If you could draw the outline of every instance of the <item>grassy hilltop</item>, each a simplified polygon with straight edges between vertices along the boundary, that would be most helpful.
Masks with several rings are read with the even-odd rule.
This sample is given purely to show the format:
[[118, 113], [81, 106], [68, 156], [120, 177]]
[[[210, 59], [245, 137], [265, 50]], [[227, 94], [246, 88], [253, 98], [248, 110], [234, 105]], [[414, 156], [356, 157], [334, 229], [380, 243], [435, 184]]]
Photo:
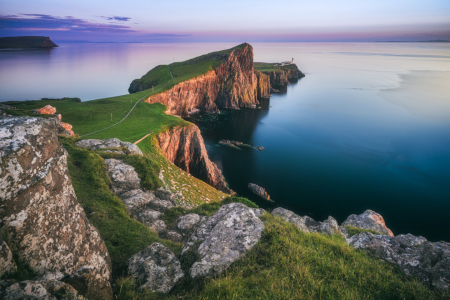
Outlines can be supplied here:
[[295, 64], [291, 65], [279, 66], [278, 67], [276, 63], [271, 63], [255, 62], [254, 64], [254, 68], [259, 71], [262, 72], [281, 72], [290, 69], [296, 69], [297, 67]]

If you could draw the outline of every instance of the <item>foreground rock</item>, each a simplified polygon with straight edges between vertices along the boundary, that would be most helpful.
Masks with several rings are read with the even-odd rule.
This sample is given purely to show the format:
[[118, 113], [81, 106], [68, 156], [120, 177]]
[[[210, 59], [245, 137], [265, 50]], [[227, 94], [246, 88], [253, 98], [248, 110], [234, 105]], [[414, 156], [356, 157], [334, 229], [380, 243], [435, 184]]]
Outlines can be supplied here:
[[[72, 129], [72, 125], [71, 125], [67, 123], [61, 122], [61, 125], [67, 133], [64, 135], [73, 136], [75, 135]], [[59, 117], [58, 119], [60, 119]]]
[[56, 114], [56, 108], [50, 105], [47, 105], [39, 109], [35, 109], [31, 111], [38, 114]]
[[255, 184], [249, 182], [248, 187], [253, 193], [266, 200], [271, 201], [270, 198], [269, 194], [265, 191], [265, 189]]
[[172, 251], [159, 243], [154, 243], [132, 257], [128, 262], [128, 274], [138, 279], [143, 284], [138, 288], [151, 290], [154, 292], [168, 293], [173, 287], [184, 275], [179, 262]]
[[67, 153], [59, 142], [57, 134], [59, 120], [25, 117], [6, 117], [0, 119], [0, 157], [2, 164], [0, 179], [0, 232], [7, 233], [3, 238], [10, 250], [26, 263], [39, 277], [59, 279], [72, 275], [82, 268], [87, 267], [92, 269], [90, 276], [80, 281], [86, 296], [91, 299], [112, 299], [112, 293], [110, 282], [111, 265], [107, 249], [97, 230], [89, 223], [84, 211], [77, 201], [67, 166]]
[[202, 137], [199, 128], [195, 125], [188, 126], [178, 126], [159, 134], [156, 136], [158, 145], [163, 152], [165, 157], [174, 164], [181, 169], [221, 191], [230, 194], [234, 193], [227, 185], [223, 178], [222, 174], [215, 163], [210, 160]]
[[346, 237], [345, 233], [342, 231], [337, 222], [333, 217], [329, 216], [327, 220], [323, 221], [324, 222], [316, 221], [307, 215], [302, 217], [284, 208], [278, 207], [272, 211], [272, 215], [278, 216], [287, 222], [292, 223], [298, 227], [301, 230], [305, 232], [314, 232], [319, 233], [340, 235]]
[[362, 214], [358, 215], [354, 214], [350, 215], [342, 224], [342, 226], [352, 226], [363, 229], [372, 230], [384, 235], [388, 235], [393, 237], [394, 235], [390, 229], [386, 227], [383, 217], [379, 214], [371, 210], [367, 210]]
[[19, 283], [15, 283], [12, 281], [0, 281], [0, 299], [9, 300], [29, 299], [44, 300], [70, 300], [74, 299], [81, 300], [88, 300], [80, 294], [71, 285], [55, 280], [44, 280], [42, 281], [23, 281]]
[[13, 256], [11, 251], [5, 241], [0, 240], [0, 278], [4, 275], [9, 273], [14, 272], [17, 270], [17, 266], [14, 260], [13, 261]]
[[80, 147], [93, 149], [93, 150], [109, 148], [124, 148], [122, 149], [114, 149], [116, 153], [123, 154], [132, 154], [143, 155], [142, 151], [140, 150], [138, 146], [132, 143], [127, 142], [123, 142], [116, 138], [112, 138], [104, 140], [95, 139], [91, 139], [81, 140], [76, 143], [76, 146]]
[[203, 223], [199, 225], [187, 242], [182, 252], [182, 255], [191, 255], [199, 258], [194, 262], [189, 271], [191, 278], [202, 277], [206, 276], [210, 277], [221, 273], [235, 261], [239, 259], [259, 241], [265, 224], [257, 217], [252, 209], [240, 203], [232, 203], [221, 207], [217, 213], [210, 217]]
[[442, 290], [447, 290], [450, 286], [450, 244], [445, 242], [439, 242], [433, 243], [428, 241], [423, 237], [417, 237], [410, 234], [393, 237], [386, 235], [376, 235], [365, 232], [356, 235], [347, 240], [347, 243], [357, 249], [363, 249], [376, 256], [399, 267], [408, 275], [412, 275], [416, 276], [423, 282], [431, 287]]

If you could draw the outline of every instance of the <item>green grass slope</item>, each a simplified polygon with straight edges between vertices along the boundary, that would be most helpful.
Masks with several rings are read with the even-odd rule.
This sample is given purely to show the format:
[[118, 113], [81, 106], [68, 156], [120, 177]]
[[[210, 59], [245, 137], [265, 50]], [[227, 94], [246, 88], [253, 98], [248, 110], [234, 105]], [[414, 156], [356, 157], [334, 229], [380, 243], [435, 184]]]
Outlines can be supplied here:
[[185, 279], [168, 295], [159, 295], [149, 292], [137, 291], [135, 282], [130, 278], [120, 278], [116, 286], [116, 299], [181, 299], [240, 299], [378, 299], [449, 299], [449, 294], [431, 291], [417, 280], [401, 273], [397, 268], [354, 249], [347, 245], [341, 237], [331, 236], [315, 233], [310, 234], [299, 231], [295, 226], [280, 219], [267, 214], [262, 216], [265, 226], [260, 242], [241, 260], [233, 264], [224, 274], [212, 279], [191, 281]]
[[157, 93], [159, 93], [168, 90], [179, 83], [204, 74], [210, 70], [213, 70], [223, 63], [220, 58], [230, 53], [234, 50], [243, 48], [248, 44], [244, 43], [235, 47], [225, 50], [210, 53], [181, 62], [177, 62], [167, 65], [159, 65], [151, 70], [139, 79], [135, 80], [141, 84], [150, 86], [154, 85], [158, 85], [170, 79], [170, 75], [167, 70], [167, 66], [169, 67], [174, 79], [166, 86]]
[[269, 63], [255, 62], [254, 64], [254, 68], [259, 71], [264, 73], [265, 72], [279, 72], [290, 69], [294, 69], [297, 68], [296, 65], [289, 65], [283, 66], [281, 67], [276, 65], [276, 63]]

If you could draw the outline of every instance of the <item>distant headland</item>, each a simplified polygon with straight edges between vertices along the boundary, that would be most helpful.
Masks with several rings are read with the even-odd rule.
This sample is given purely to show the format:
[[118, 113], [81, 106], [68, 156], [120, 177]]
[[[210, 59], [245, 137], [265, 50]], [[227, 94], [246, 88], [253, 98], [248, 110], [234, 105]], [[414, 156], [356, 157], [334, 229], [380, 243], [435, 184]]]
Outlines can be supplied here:
[[31, 48], [50, 48], [59, 47], [55, 43], [51, 41], [49, 37], [41, 36], [19, 36], [15, 37], [4, 37], [0, 38], [0, 49], [10, 49]]
[[438, 40], [434, 40], [418, 41], [376, 41], [379, 43], [450, 43], [450, 40], [436, 39]]

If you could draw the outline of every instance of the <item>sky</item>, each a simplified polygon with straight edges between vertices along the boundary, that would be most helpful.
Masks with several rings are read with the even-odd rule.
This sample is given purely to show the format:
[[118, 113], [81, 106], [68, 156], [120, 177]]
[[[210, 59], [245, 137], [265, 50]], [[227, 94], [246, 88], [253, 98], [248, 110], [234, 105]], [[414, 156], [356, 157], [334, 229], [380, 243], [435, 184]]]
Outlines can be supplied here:
[[34, 0], [0, 0], [0, 36], [40, 35], [49, 36], [54, 42], [75, 41], [112, 42], [289, 42], [323, 42], [346, 41], [356, 42], [375, 41], [414, 41], [444, 39], [450, 40], [450, 0], [285, 0], [281, 1], [255, 0], [231, 0], [225, 1], [183, 0]]

